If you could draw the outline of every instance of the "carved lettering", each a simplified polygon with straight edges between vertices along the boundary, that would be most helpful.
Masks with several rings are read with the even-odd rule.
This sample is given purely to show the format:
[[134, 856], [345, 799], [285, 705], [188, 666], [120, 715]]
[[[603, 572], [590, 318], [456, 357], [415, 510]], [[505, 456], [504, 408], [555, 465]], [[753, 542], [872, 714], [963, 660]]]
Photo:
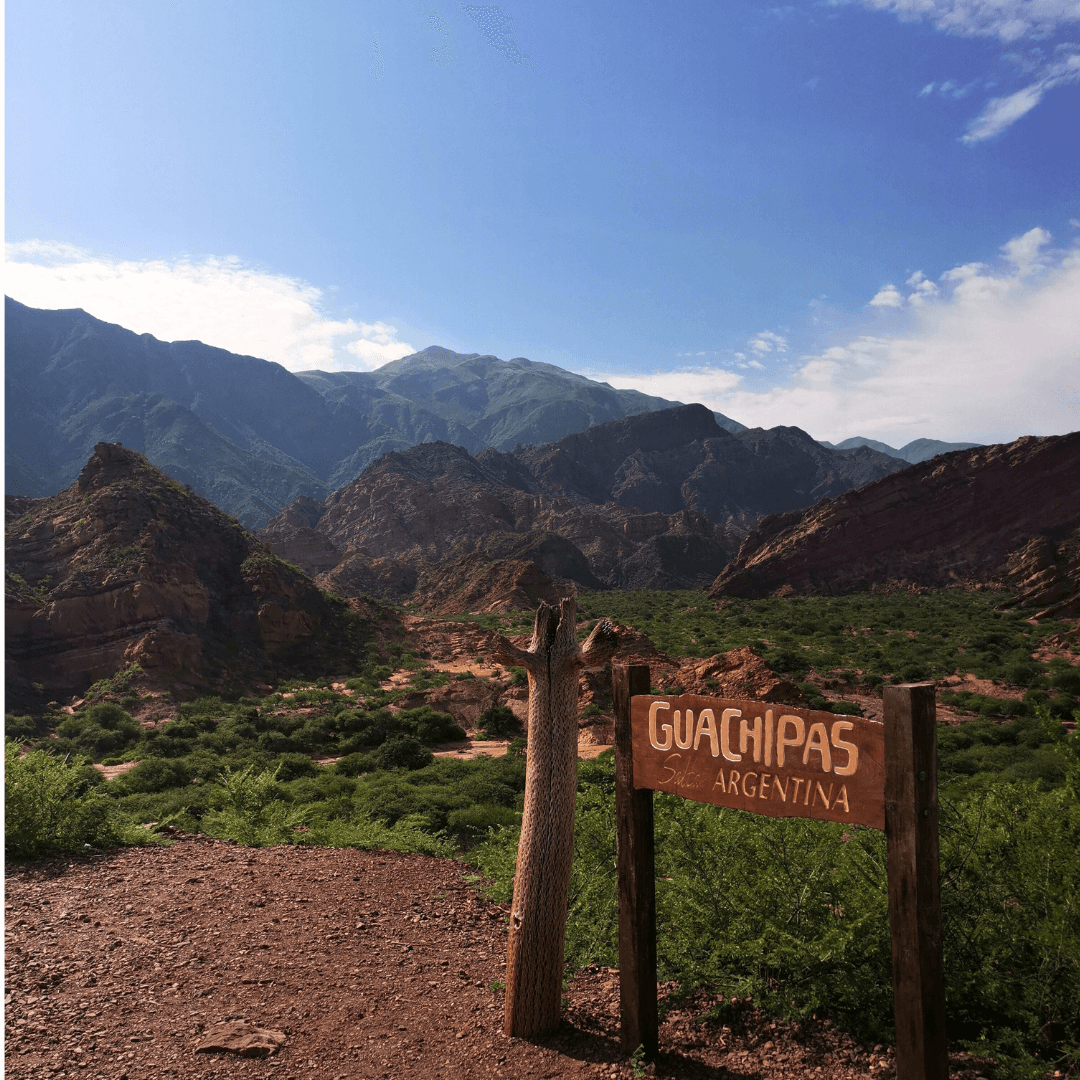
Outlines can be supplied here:
[[685, 729], [680, 733], [680, 710], [674, 710], [674, 736], [676, 745], [681, 749], [690, 749], [693, 743], [694, 729], [694, 718], [692, 710], [687, 709], [685, 713]]
[[[785, 748], [790, 747], [795, 748], [802, 745], [805, 735], [805, 726], [802, 718], [794, 715], [785, 715], [780, 717], [777, 733], [777, 766], [782, 768], [785, 764]], [[789, 730], [793, 733], [790, 737], [786, 734]]]
[[743, 754], [747, 754], [749, 741], [753, 740], [753, 762], [760, 762], [762, 758], [763, 741], [762, 726], [762, 718], [759, 716], [754, 718], [752, 726], [748, 724], [744, 717], [740, 722], [740, 749]]
[[670, 709], [670, 703], [663, 701], [654, 701], [651, 705], [649, 711], [649, 732], [650, 742], [654, 749], [662, 751], [670, 750], [673, 742], [672, 729], [670, 724], [662, 724], [660, 729], [666, 733], [666, 740], [663, 744], [657, 740], [657, 711]]
[[672, 763], [681, 761], [682, 755], [678, 753], [668, 755], [664, 762], [664, 768], [672, 773], [670, 777], [662, 777], [660, 782], [664, 784], [670, 783], [675, 780], [678, 774], [678, 769], [676, 769]]
[[714, 715], [712, 709], [703, 709], [699, 716], [697, 732], [694, 741], [694, 747], [696, 751], [703, 737], [708, 737], [710, 744], [712, 757], [718, 757], [720, 753]]
[[737, 709], [725, 709], [722, 714], [720, 731], [721, 751], [724, 758], [729, 761], [737, 762], [742, 760], [742, 755], [732, 752], [730, 745], [730, 732], [732, 718], [741, 716], [741, 711]]
[[848, 761], [841, 767], [838, 763], [834, 768], [835, 775], [842, 776], [849, 776], [854, 775], [858, 768], [859, 752], [857, 745], [842, 739], [841, 735], [847, 731], [853, 730], [854, 724], [849, 721], [838, 721], [832, 724], [831, 739], [832, 745], [838, 749], [846, 751], [848, 755]]
[[647, 694], [632, 699], [632, 724], [635, 786], [771, 817], [800, 817], [884, 827], [884, 729], [881, 723], [858, 716], [846, 716], [792, 706], [681, 694], [658, 698]]
[[815, 752], [819, 754], [821, 767], [824, 772], [830, 772], [832, 768], [831, 755], [828, 736], [824, 724], [819, 722], [812, 724], [805, 744], [802, 759], [804, 765], [808, 764], [810, 752]]

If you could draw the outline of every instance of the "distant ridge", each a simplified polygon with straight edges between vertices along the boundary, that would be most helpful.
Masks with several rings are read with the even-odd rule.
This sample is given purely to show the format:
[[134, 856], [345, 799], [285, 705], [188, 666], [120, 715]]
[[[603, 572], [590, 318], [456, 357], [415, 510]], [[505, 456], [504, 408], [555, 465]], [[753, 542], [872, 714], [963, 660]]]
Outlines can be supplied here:
[[[371, 372], [305, 372], [297, 376], [278, 364], [193, 341], [167, 343], [100, 320], [79, 309], [49, 311], [30, 308], [7, 297], [5, 306], [6, 382], [6, 489], [9, 494], [48, 497], [72, 483], [98, 442], [122, 442], [251, 527], [257, 527], [300, 497], [323, 499], [388, 452], [442, 439], [477, 454], [489, 446], [508, 451], [518, 444], [544, 444], [594, 425], [680, 404], [594, 381], [548, 364], [430, 348]], [[735, 420], [712, 414], [727, 431], [743, 430]]]
[[851, 449], [864, 446], [903, 460], [911, 464], [918, 464], [944, 453], [977, 447], [983, 444], [962, 442], [949, 442], [923, 438], [911, 441], [900, 448], [896, 449], [882, 442], [857, 435], [835, 444], [822, 440], [817, 440], [824, 446], [834, 449]]

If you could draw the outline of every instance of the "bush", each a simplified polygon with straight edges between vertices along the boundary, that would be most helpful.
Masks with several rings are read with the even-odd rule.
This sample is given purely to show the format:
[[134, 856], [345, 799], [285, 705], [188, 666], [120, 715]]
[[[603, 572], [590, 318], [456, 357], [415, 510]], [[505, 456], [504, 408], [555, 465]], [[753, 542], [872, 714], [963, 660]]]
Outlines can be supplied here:
[[520, 825], [520, 813], [507, 807], [491, 804], [479, 804], [451, 811], [447, 819], [447, 828], [451, 835], [460, 840], [467, 842], [486, 835], [490, 830]]
[[20, 757], [19, 743], [5, 741], [5, 851], [12, 857], [22, 859], [32, 858], [53, 850], [66, 851], [81, 850], [85, 844], [98, 846], [121, 842], [128, 836], [129, 827], [117, 817], [108, 799], [87, 782], [84, 758], [66, 760], [49, 751], [37, 750]]
[[374, 770], [377, 766], [371, 753], [355, 752], [339, 758], [334, 767], [338, 774], [348, 777], [355, 777]]
[[830, 711], [836, 714], [844, 715], [863, 716], [861, 707], [856, 702], [844, 701], [830, 702]]
[[226, 767], [220, 777], [223, 791], [218, 799], [219, 805], [203, 818], [203, 828], [212, 835], [237, 841], [248, 846], [264, 846], [288, 842], [295, 839], [295, 828], [305, 820], [307, 810], [291, 806], [281, 800], [277, 783], [278, 769], [255, 772], [252, 765], [238, 771]]
[[511, 709], [504, 705], [498, 705], [484, 711], [478, 719], [479, 733], [484, 739], [499, 739], [519, 734], [521, 730], [521, 722]]
[[93, 760], [132, 747], [139, 739], [142, 733], [140, 725], [120, 706], [111, 702], [102, 702], [90, 706], [79, 713], [66, 719], [58, 725], [56, 732], [64, 748], [87, 754]]
[[427, 705], [418, 708], [400, 711], [395, 718], [401, 732], [411, 735], [425, 745], [433, 745], [444, 742], [459, 741], [466, 738], [466, 732], [454, 722], [453, 718], [449, 713], [436, 711]]
[[192, 778], [191, 772], [183, 760], [155, 757], [149, 757], [143, 759], [138, 765], [117, 777], [111, 783], [111, 787], [116, 795], [135, 793], [159, 793], [172, 788], [189, 784]]
[[35, 737], [35, 725], [32, 716], [19, 716], [9, 713], [5, 717], [5, 736], [22, 744], [31, 743]]
[[415, 738], [405, 735], [398, 735], [389, 739], [373, 752], [371, 756], [378, 768], [387, 770], [398, 769], [417, 770], [429, 765], [433, 759], [433, 753]]

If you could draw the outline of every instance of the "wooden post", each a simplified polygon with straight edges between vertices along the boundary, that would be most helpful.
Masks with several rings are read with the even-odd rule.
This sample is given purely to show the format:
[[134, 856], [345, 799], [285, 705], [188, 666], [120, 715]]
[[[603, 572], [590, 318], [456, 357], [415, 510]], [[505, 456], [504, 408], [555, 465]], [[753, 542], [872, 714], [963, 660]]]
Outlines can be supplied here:
[[658, 1051], [654, 852], [653, 791], [634, 789], [631, 726], [631, 697], [650, 693], [650, 672], [647, 665], [617, 666], [613, 667], [615, 782], [619, 932], [621, 1047], [629, 1057], [642, 1045], [646, 1058], [655, 1059]]
[[939, 871], [935, 690], [933, 683], [887, 686], [884, 691], [885, 752], [885, 828], [887, 840], [888, 882], [896, 1036], [896, 1080], [949, 1080], [945, 1024]]
[[529, 680], [528, 746], [523, 819], [517, 859], [508, 939], [503, 1031], [509, 1036], [532, 1037], [554, 1033], [560, 1022], [565, 937], [573, 850], [576, 796], [579, 674], [582, 667], [604, 665], [615, 653], [618, 643], [609, 620], [601, 620], [581, 647], [576, 640], [576, 602], [564, 597], [556, 611], [542, 601], [537, 610], [530, 650], [520, 650], [505, 638], [495, 638], [494, 653], [502, 663], [525, 665]]

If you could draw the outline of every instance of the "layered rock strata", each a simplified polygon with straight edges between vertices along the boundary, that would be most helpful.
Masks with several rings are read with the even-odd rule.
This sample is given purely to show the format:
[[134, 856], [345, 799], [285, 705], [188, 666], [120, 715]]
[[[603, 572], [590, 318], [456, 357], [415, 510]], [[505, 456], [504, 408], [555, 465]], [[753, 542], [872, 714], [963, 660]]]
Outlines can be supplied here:
[[762, 597], [772, 595], [849, 592], [897, 580], [927, 587], [990, 583], [1028, 589], [1030, 602], [1046, 606], [1068, 602], [1079, 593], [1075, 542], [1065, 540], [1080, 524], [1080, 431], [1063, 436], [1022, 438], [1014, 442], [953, 452], [797, 512], [765, 518], [743, 541], [736, 558], [721, 572], [710, 589], [711, 596]]
[[194, 492], [163, 474], [139, 454], [120, 445], [100, 443], [73, 486], [48, 499], [10, 501], [7, 529], [6, 636], [10, 689], [39, 682], [54, 693], [77, 690], [137, 663], [147, 677], [175, 686], [233, 688], [265, 677], [275, 668], [348, 651], [357, 630], [341, 604], [330, 602], [304, 574], [282, 562], [240, 525]]

